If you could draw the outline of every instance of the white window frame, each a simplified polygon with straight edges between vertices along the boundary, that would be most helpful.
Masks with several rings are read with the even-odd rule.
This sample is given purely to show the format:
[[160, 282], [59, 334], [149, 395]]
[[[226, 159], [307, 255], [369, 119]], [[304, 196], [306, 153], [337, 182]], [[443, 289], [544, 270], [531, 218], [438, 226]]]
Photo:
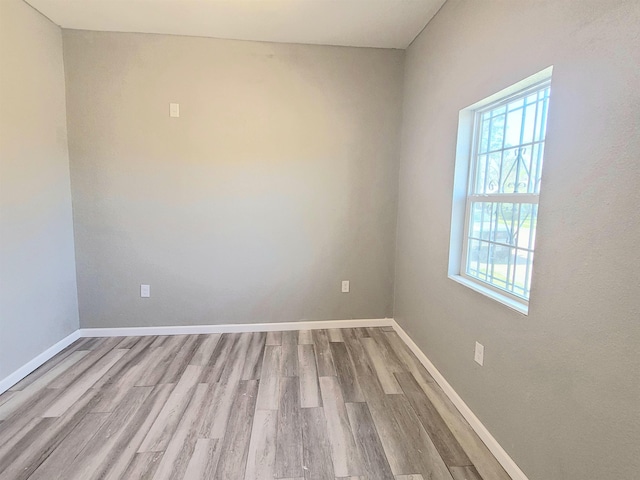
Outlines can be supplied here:
[[553, 67], [550, 67], [460, 111], [459, 120], [452, 211], [448, 274], [449, 278], [491, 298], [523, 314], [528, 315], [529, 300], [490, 284], [467, 274], [468, 243], [472, 202], [492, 202], [538, 204], [539, 193], [495, 194], [473, 194], [475, 182], [479, 130], [481, 126], [480, 117], [484, 112], [494, 109], [525, 96], [550, 84]]

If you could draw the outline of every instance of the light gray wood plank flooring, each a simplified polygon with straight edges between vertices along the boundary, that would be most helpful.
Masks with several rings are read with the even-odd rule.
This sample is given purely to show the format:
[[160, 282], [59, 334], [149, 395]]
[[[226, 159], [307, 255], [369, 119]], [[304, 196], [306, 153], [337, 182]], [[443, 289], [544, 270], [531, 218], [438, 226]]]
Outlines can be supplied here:
[[107, 479], [191, 480], [208, 479], [241, 480], [509, 480], [507, 474], [420, 363], [393, 330], [386, 327], [277, 332], [80, 339], [0, 396], [0, 480]]

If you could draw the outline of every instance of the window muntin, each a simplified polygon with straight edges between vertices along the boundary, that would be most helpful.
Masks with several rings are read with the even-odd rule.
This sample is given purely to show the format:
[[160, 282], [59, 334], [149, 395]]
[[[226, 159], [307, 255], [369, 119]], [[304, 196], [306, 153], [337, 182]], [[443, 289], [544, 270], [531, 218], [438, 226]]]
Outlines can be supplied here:
[[539, 196], [550, 91], [550, 79], [475, 111], [474, 120], [475, 131], [472, 150], [466, 210], [465, 229], [461, 268], [461, 275], [485, 285], [521, 302], [528, 302], [530, 292]]

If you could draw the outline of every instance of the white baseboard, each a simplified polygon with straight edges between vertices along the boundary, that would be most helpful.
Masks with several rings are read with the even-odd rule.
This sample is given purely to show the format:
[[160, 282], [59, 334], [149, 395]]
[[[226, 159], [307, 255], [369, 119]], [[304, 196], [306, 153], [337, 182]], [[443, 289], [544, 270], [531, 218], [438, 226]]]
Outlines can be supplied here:
[[381, 319], [363, 319], [308, 321], [272, 323], [240, 324], [211, 325], [171, 326], [147, 327], [105, 328], [87, 328], [77, 330], [54, 345], [5, 378], [0, 381], [0, 394], [3, 393], [76, 340], [81, 337], [141, 336], [222, 333], [260, 332], [275, 331], [324, 329], [331, 328], [347, 328], [392, 326], [396, 323], [391, 317]]
[[393, 318], [363, 318], [350, 320], [305, 320], [298, 322], [266, 323], [246, 323], [222, 325], [195, 325], [164, 327], [136, 327], [114, 328], [81, 328], [61, 340], [24, 365], [7, 377], [0, 381], [0, 394], [5, 392], [48, 360], [81, 337], [118, 337], [156, 335], [188, 335], [204, 333], [268, 332], [291, 330], [317, 330], [323, 328], [387, 327], [395, 325]]
[[402, 328], [394, 321], [393, 326], [398, 334], [420, 361], [474, 430], [505, 470], [509, 474], [513, 480], [528, 480], [526, 476], [513, 460], [486, 428], [429, 359]]
[[374, 327], [392, 326], [396, 323], [390, 318], [383, 319], [364, 319], [309, 321], [270, 323], [242, 324], [207, 325], [173, 326], [141, 327], [103, 328], [86, 328], [80, 329], [80, 336], [85, 337], [135, 336], [164, 335], [201, 334], [280, 331], [293, 330], [306, 330], [336, 328]]
[[77, 330], [72, 333], [55, 344], [9, 375], [0, 381], [0, 394], [6, 391], [21, 380], [39, 367], [58, 353], [78, 339], [81, 331]]
[[175, 326], [107, 328], [87, 328], [77, 330], [54, 345], [2, 380], [0, 380], [0, 395], [80, 337], [138, 336], [250, 332], [257, 332], [338, 328], [375, 327], [392, 326], [440, 386], [513, 480], [528, 480], [526, 476], [432, 363], [403, 329], [391, 317], [382, 319], [359, 319], [246, 324], [206, 325]]

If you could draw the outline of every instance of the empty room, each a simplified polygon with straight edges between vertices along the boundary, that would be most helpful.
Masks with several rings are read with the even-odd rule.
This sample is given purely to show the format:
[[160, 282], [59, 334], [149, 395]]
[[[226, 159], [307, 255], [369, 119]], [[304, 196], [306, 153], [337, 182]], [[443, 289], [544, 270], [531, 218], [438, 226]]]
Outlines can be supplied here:
[[640, 0], [0, 0], [0, 480], [640, 480]]

